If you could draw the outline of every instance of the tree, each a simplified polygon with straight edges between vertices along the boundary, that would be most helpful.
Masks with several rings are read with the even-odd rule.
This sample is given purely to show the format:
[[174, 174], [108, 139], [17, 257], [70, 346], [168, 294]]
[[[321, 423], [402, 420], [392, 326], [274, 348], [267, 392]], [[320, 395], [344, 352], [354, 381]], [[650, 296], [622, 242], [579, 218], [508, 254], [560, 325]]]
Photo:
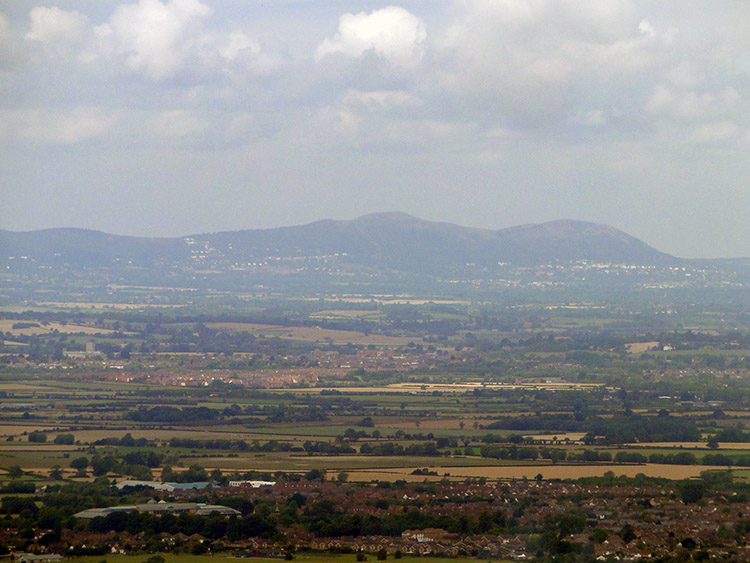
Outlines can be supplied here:
[[178, 475], [176, 471], [170, 466], [164, 464], [161, 474], [161, 478], [162, 482], [170, 482], [178, 480]]
[[719, 448], [719, 444], [717, 439], [715, 436], [710, 438], [707, 442], [707, 447], [714, 450]]
[[191, 482], [200, 482], [209, 480], [208, 474], [204, 468], [197, 464], [193, 464], [186, 470], [179, 474], [179, 481], [188, 483]]
[[316, 480], [323, 481], [325, 480], [325, 472], [318, 469], [312, 469], [311, 471], [307, 472], [304, 476], [308, 481], [312, 481]]
[[374, 427], [374, 423], [373, 419], [369, 416], [368, 416], [364, 418], [358, 423], [358, 426], [363, 427]]
[[593, 532], [591, 538], [595, 543], [602, 544], [608, 538], [609, 534], [605, 529], [601, 528], [596, 528]]
[[679, 490], [681, 498], [685, 504], [697, 502], [703, 497], [705, 488], [704, 483], [700, 482], [687, 480], [682, 482], [679, 487]]
[[58, 434], [54, 440], [54, 444], [59, 445], [73, 445], [75, 440], [75, 439], [73, 434]]
[[124, 346], [121, 350], [119, 354], [120, 359], [122, 359], [126, 360], [131, 358], [132, 346], [132, 344], [128, 343], [128, 344]]
[[38, 431], [33, 431], [28, 434], [28, 442], [42, 443], [47, 441], [47, 436], [45, 433]]
[[19, 465], [13, 465], [8, 468], [8, 474], [11, 479], [14, 480], [21, 477], [24, 473], [24, 472]]
[[637, 537], [631, 525], [626, 523], [621, 530], [619, 534], [625, 544], [629, 543], [637, 538]]
[[89, 463], [88, 458], [84, 457], [79, 457], [71, 460], [70, 465], [71, 468], [79, 470], [84, 470], [88, 467]]

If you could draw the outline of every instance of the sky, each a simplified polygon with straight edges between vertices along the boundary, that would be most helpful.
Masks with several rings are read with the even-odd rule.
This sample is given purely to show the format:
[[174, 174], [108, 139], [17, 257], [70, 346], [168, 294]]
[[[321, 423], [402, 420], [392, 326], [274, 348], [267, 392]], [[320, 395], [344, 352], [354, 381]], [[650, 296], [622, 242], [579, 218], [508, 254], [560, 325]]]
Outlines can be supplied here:
[[326, 218], [346, 220], [373, 212], [402, 211], [424, 219], [492, 229], [559, 219], [575, 219], [612, 225], [663, 251], [682, 257], [750, 257], [750, 5], [747, 0], [481, 0], [376, 2], [352, 0], [2, 0], [0, 14], [0, 228], [21, 231], [58, 227], [78, 227], [139, 236], [168, 236], [302, 224]]

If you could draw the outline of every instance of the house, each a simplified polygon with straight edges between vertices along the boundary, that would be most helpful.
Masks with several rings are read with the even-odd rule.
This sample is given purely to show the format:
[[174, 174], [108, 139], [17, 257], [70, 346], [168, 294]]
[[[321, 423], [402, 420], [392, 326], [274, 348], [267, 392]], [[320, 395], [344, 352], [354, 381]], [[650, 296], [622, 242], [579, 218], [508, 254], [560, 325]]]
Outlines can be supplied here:
[[237, 481], [229, 481], [228, 483], [230, 487], [240, 487], [246, 485], [252, 488], [258, 488], [263, 487], [272, 486], [276, 485], [276, 482], [272, 481], [243, 480], [242, 480]]
[[156, 481], [128, 480], [124, 480], [114, 485], [120, 490], [126, 487], [146, 487], [169, 492], [180, 490], [203, 489], [208, 487], [210, 483], [206, 481], [207, 482], [177, 483], [172, 483], [168, 482], [164, 483]]
[[142, 513], [147, 513], [157, 515], [169, 514], [190, 513], [198, 515], [208, 515], [215, 512], [225, 516], [237, 515], [241, 515], [241, 512], [229, 507], [218, 505], [211, 505], [203, 503], [168, 503], [164, 501], [157, 502], [159, 503], [151, 502], [143, 504], [118, 506], [101, 508], [92, 508], [74, 514], [75, 518], [90, 519], [98, 517], [104, 517], [110, 514], [118, 512], [129, 512], [136, 511]]

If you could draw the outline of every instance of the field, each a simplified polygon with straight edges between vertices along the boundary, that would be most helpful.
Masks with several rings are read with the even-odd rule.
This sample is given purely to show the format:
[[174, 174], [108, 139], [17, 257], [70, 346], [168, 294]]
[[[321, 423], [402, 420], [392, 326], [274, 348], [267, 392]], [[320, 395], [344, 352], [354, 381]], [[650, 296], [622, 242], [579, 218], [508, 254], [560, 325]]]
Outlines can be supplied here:
[[311, 318], [322, 319], [351, 318], [376, 318], [382, 314], [378, 312], [370, 310], [332, 310], [322, 310], [311, 314]]
[[414, 338], [406, 337], [395, 337], [380, 335], [369, 335], [353, 331], [324, 329], [319, 327], [305, 327], [293, 326], [289, 327], [249, 323], [207, 323], [208, 327], [220, 330], [233, 331], [244, 331], [268, 337], [278, 337], [282, 339], [295, 340], [306, 342], [329, 342], [333, 344], [341, 345], [349, 343], [357, 345], [394, 346], [406, 345], [414, 341]]
[[[469, 302], [465, 300], [435, 298], [437, 299], [428, 299], [405, 295], [392, 295], [376, 294], [367, 296], [342, 294], [334, 297], [324, 298], [324, 301], [332, 302], [355, 303], [376, 303], [382, 305], [426, 305], [431, 304], [454, 305], [464, 305]], [[319, 298], [307, 298], [311, 301], [319, 301]]]
[[89, 309], [112, 310], [137, 310], [152, 307], [180, 307], [184, 305], [155, 304], [153, 303], [121, 303], [99, 302], [62, 302], [51, 301], [47, 302], [37, 302], [38, 307], [61, 309]]
[[[648, 509], [649, 498], [681, 511], [690, 503], [696, 519], [716, 518], [698, 509], [732, 503], [729, 514], [750, 510], [743, 499], [750, 477], [750, 362], [743, 356], [750, 347], [750, 333], [666, 330], [638, 307], [536, 303], [522, 305], [392, 295], [288, 300], [206, 291], [189, 294], [195, 302], [161, 308], [122, 300], [120, 304], [71, 296], [33, 301], [48, 309], [8, 310], [0, 321], [4, 344], [0, 350], [0, 487], [15, 499], [0, 538], [37, 549], [37, 543], [74, 542], [73, 531], [84, 530], [96, 542], [102, 526], [113, 526], [106, 539], [141, 553], [135, 563], [145, 563], [145, 551], [215, 551], [212, 560], [227, 559], [222, 549], [238, 550], [261, 537], [278, 555], [292, 540], [308, 547], [322, 538], [344, 538], [348, 550], [364, 535], [407, 546], [404, 530], [438, 529], [455, 538], [443, 545], [451, 556], [472, 553], [498, 561], [511, 549], [496, 538], [520, 538], [512, 552], [529, 557], [555, 549], [545, 528], [563, 522], [552, 499], [586, 532], [565, 535], [590, 554], [603, 555], [604, 545], [589, 539], [604, 520], [613, 544], [623, 535], [619, 511]], [[214, 515], [203, 520], [179, 519], [180, 545], [168, 545], [162, 532], [138, 522], [75, 523], [69, 516], [88, 506], [95, 490], [97, 506], [191, 499], [241, 507], [242, 534]], [[210, 484], [210, 489], [173, 493], [146, 489], [119, 491], [111, 485], [127, 480]], [[297, 553], [298, 561], [354, 561], [355, 555]], [[166, 563], [204, 563], [204, 558], [166, 554]], [[229, 484], [249, 479], [276, 483], [261, 490]], [[97, 356], [68, 355], [94, 340]], [[657, 519], [653, 514], [639, 519], [630, 514], [636, 528]], [[686, 326], [701, 318], [692, 312], [680, 318]], [[592, 499], [580, 520], [580, 498]], [[713, 311], [705, 323], [714, 326], [721, 314]], [[118, 290], [148, 296], [148, 288]], [[167, 290], [162, 301], [183, 299]], [[69, 491], [86, 491], [83, 498], [68, 497]], [[694, 506], [690, 493], [708, 501]], [[134, 560], [107, 555], [109, 562]]]
[[628, 343], [625, 345], [628, 352], [632, 354], [641, 354], [650, 350], [656, 349], [660, 343], [657, 341], [651, 341], [649, 342]]
[[659, 477], [669, 479], [685, 479], [698, 477], [702, 471], [725, 470], [725, 467], [697, 466], [682, 466], [655, 464], [631, 465], [590, 465], [586, 466], [556, 465], [549, 464], [541, 465], [526, 465], [479, 467], [451, 466], [432, 466], [428, 468], [435, 471], [439, 475], [425, 477], [412, 474], [416, 467], [393, 470], [380, 469], [366, 470], [349, 470], [349, 479], [353, 481], [375, 481], [380, 480], [393, 481], [401, 479], [408, 481], [420, 482], [425, 479], [436, 480], [447, 478], [457, 481], [480, 478], [495, 480], [532, 479], [541, 474], [544, 479], [576, 479], [584, 477], [600, 477], [611, 471], [616, 476], [634, 477], [641, 474], [651, 477]]
[[[671, 450], [675, 449], [696, 450], [707, 450], [706, 442], [654, 442], [646, 445], [642, 444], [625, 444], [626, 446], [633, 447], [662, 448], [666, 448]], [[750, 450], [750, 443], [746, 442], [722, 442], [721, 445], [722, 450], [736, 450], [734, 451]]]
[[38, 325], [26, 328], [12, 328], [18, 321], [4, 319], [0, 319], [0, 332], [8, 333], [15, 336], [24, 335], [34, 335], [60, 333], [67, 334], [76, 334], [81, 333], [87, 335], [110, 334], [116, 331], [108, 329], [64, 323], [50, 322], [43, 324], [34, 323]]

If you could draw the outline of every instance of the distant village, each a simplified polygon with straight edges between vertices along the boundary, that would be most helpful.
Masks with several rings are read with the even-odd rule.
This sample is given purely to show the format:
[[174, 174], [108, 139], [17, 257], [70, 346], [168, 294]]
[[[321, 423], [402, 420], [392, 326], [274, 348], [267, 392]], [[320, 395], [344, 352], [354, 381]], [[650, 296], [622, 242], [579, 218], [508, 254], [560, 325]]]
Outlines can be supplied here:
[[[652, 557], [676, 557], [700, 549], [702, 557], [737, 561], [750, 559], [750, 548], [743, 539], [750, 513], [750, 501], [743, 499], [691, 496], [672, 482], [621, 483], [541, 481], [486, 482], [482, 479], [470, 479], [463, 483], [447, 482], [375, 485], [322, 481], [273, 482], [263, 481], [235, 481], [224, 487], [209, 487], [214, 504], [191, 502], [190, 497], [206, 492], [205, 482], [198, 492], [189, 485], [178, 489], [154, 491], [154, 499], [144, 504], [87, 509], [73, 516], [96, 523], [86, 532], [78, 528], [66, 530], [61, 541], [72, 546], [84, 542], [92, 551], [121, 554], [141, 552], [153, 547], [189, 550], [204, 544], [202, 552], [229, 550], [240, 556], [277, 556], [304, 551], [350, 553], [456, 556], [526, 560], [551, 551], [586, 553], [599, 560], [635, 560]], [[107, 527], [120, 521], [111, 515], [131, 512], [154, 516], [189, 514], [208, 518], [242, 519], [242, 512], [223, 503], [239, 506], [238, 498], [244, 498], [265, 513], [281, 535], [276, 539], [260, 534], [215, 543], [199, 533], [163, 535], [107, 531]], [[352, 521], [369, 521], [413, 522], [417, 527], [389, 534], [350, 534]], [[311, 522], [319, 512], [328, 526], [313, 532]], [[121, 486], [151, 487], [148, 482], [122, 482]], [[10, 531], [0, 532], [0, 541], [13, 542]], [[444, 526], [418, 526], [426, 522], [444, 522]]]

